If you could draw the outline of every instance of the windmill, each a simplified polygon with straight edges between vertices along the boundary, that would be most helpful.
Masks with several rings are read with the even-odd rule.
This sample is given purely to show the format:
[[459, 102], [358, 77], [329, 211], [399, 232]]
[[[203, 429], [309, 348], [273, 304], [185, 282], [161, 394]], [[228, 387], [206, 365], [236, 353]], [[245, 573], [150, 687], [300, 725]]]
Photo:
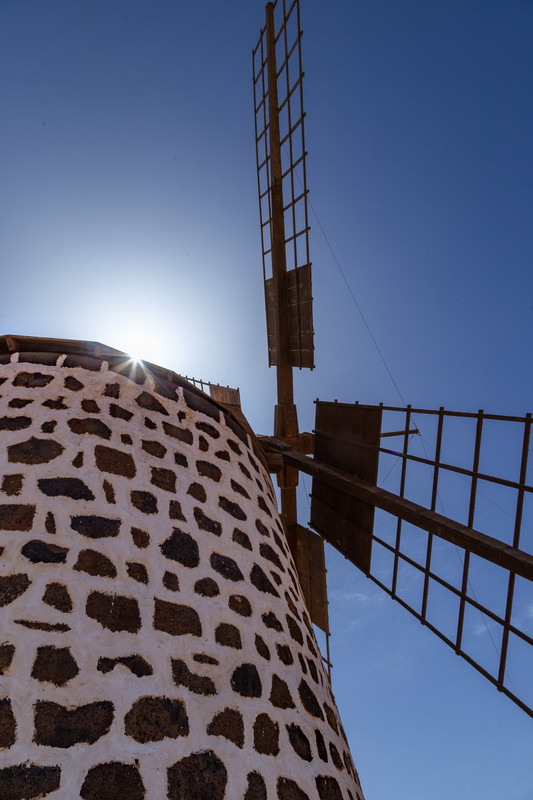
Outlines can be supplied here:
[[[314, 434], [299, 433], [292, 381], [293, 368], [314, 368], [313, 343], [311, 262], [309, 257], [307, 193], [299, 0], [277, 0], [266, 7], [266, 22], [253, 53], [255, 131], [269, 364], [276, 367], [277, 393], [273, 436], [260, 437], [271, 472], [276, 473], [280, 491], [282, 516], [313, 622], [328, 633], [323, 542], [329, 543], [524, 711], [533, 717], [531, 686], [517, 687], [509, 675], [508, 662], [518, 652], [527, 652], [533, 641], [516, 611], [517, 599], [532, 598], [533, 558], [522, 517], [533, 492], [528, 463], [532, 417], [419, 408], [317, 401]], [[480, 615], [490, 634], [494, 651], [488, 661], [474, 650], [466, 632], [473, 615]], [[296, 494], [299, 472], [312, 476], [310, 530], [298, 524]], [[507, 497], [507, 525], [499, 529], [484, 518], [484, 529], [478, 529], [479, 509], [486, 501], [495, 504], [503, 491]], [[501, 446], [503, 439], [514, 442], [514, 457], [502, 458], [499, 474], [485, 468], [487, 450]], [[455, 518], [437, 511], [455, 478], [461, 479], [461, 504], [455, 504]], [[394, 492], [378, 486], [378, 473], [387, 475], [398, 465], [399, 478]], [[488, 599], [479, 599], [474, 585], [482, 573]], [[423, 442], [422, 456], [412, 450], [413, 436]], [[452, 552], [456, 559], [455, 569], [446, 569], [446, 557]]]

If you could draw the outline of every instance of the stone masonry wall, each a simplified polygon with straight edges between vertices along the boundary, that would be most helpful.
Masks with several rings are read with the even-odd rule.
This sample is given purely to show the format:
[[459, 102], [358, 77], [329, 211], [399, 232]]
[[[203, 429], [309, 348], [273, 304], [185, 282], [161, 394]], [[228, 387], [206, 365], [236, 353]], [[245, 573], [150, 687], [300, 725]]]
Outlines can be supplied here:
[[47, 797], [51, 800], [164, 800], [362, 800], [362, 795], [283, 534], [270, 479], [243, 431], [213, 404], [179, 386], [169, 398], [157, 393], [149, 375], [143, 386], [109, 369], [105, 360], [17, 354], [0, 358], [0, 461], [0, 798], [10, 800]]

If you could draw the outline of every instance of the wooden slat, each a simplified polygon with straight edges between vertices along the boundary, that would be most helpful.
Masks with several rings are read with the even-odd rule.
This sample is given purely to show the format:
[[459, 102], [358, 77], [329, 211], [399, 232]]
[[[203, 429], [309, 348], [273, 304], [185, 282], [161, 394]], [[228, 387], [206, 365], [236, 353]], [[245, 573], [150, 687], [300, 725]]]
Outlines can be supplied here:
[[[315, 460], [339, 470], [346, 475], [352, 475], [372, 484], [377, 482], [380, 434], [381, 428], [381, 410], [377, 408], [365, 408], [355, 405], [317, 401], [315, 429]], [[364, 572], [368, 573], [370, 569], [372, 538], [374, 519], [374, 505], [360, 500], [341, 491], [316, 476], [313, 480], [310, 525], [321, 534]]]
[[[306, 368], [314, 368], [314, 338], [312, 316], [312, 301], [311, 268], [309, 264], [301, 267], [287, 271], [287, 307], [286, 311], [289, 324], [289, 342], [291, 362], [293, 367]], [[268, 278], [265, 282], [266, 314], [269, 357], [269, 366], [277, 365], [276, 328], [276, 311], [273, 278]]]
[[329, 627], [325, 561], [324, 550], [324, 542], [322, 538], [305, 527], [297, 525], [297, 550], [296, 563], [299, 577], [306, 603], [312, 623], [316, 625], [329, 635]]

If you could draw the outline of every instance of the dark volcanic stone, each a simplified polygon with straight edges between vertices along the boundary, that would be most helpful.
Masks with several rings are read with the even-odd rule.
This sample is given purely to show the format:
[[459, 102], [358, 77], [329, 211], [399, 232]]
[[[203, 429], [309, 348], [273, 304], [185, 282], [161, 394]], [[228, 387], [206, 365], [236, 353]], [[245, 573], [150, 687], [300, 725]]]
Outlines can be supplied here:
[[111, 417], [121, 419], [128, 421], [133, 417], [133, 412], [125, 409], [116, 404], [112, 403], [110, 405], [110, 413]]
[[148, 547], [150, 542], [149, 534], [141, 529], [132, 526], [131, 531], [131, 535], [135, 545], [140, 549], [144, 549]]
[[137, 632], [141, 626], [141, 620], [137, 601], [133, 598], [117, 595], [106, 594], [99, 592], [91, 592], [88, 597], [86, 605], [86, 612], [89, 617], [99, 622], [103, 627], [115, 632], [120, 631]]
[[254, 747], [256, 751], [262, 754], [276, 756], [279, 752], [279, 724], [273, 720], [266, 713], [262, 713], [257, 716], [253, 727], [254, 737]]
[[302, 704], [308, 713], [317, 718], [323, 720], [324, 716], [322, 710], [314, 693], [305, 680], [301, 679], [298, 691]]
[[146, 696], [136, 701], [125, 716], [125, 733], [139, 743], [144, 743], [156, 741], [160, 741], [165, 738], [175, 738], [189, 735], [189, 725], [184, 703], [178, 699], [172, 699], [165, 697], [156, 697]]
[[242, 696], [247, 697], [261, 697], [262, 691], [262, 686], [258, 671], [254, 664], [244, 663], [235, 669], [231, 678], [231, 686], [233, 690]]
[[283, 632], [283, 627], [281, 623], [273, 612], [269, 612], [262, 615], [262, 619], [266, 627], [277, 631], [278, 632]]
[[320, 800], [343, 800], [342, 793], [337, 781], [335, 778], [328, 776], [318, 776], [315, 780], [318, 793]]
[[324, 708], [326, 716], [328, 723], [335, 733], [339, 734], [339, 731], [336, 716], [334, 710], [326, 703], [324, 703]]
[[66, 587], [62, 584], [53, 582], [47, 585], [43, 597], [43, 602], [65, 613], [68, 613], [72, 611], [72, 601]]
[[9, 748], [16, 742], [16, 721], [12, 710], [11, 701], [8, 699], [0, 699], [0, 748]]
[[15, 646], [11, 644], [0, 644], [0, 675], [4, 674], [8, 670], [11, 665], [15, 651]]
[[172, 470], [161, 468], [151, 467], [151, 483], [159, 488], [172, 493], [175, 493], [176, 489], [176, 475]]
[[309, 740], [298, 725], [294, 724], [286, 725], [286, 727], [290, 743], [297, 754], [302, 760], [309, 761], [313, 759]]
[[270, 651], [262, 637], [258, 634], [256, 634], [255, 639], [255, 643], [257, 651], [265, 660], [270, 660]]
[[77, 561], [73, 568], [74, 570], [86, 572], [88, 574], [95, 576], [115, 578], [117, 574], [117, 570], [111, 560], [104, 555], [94, 550], [86, 549], [79, 552]]
[[287, 684], [274, 673], [272, 680], [272, 687], [270, 697], [270, 702], [275, 706], [283, 709], [296, 707], [293, 701]]
[[101, 471], [126, 477], [131, 479], [135, 476], [136, 472], [135, 464], [131, 454], [101, 445], [96, 445], [95, 450], [96, 465]]
[[181, 505], [179, 501], [175, 500], [171, 500], [169, 504], [169, 518], [175, 520], [186, 521], [186, 519], [182, 512]]
[[54, 440], [50, 439], [39, 439], [35, 437], [31, 437], [28, 441], [15, 444], [8, 447], [8, 460], [12, 463], [23, 463], [31, 465], [46, 463], [58, 457], [64, 450], [63, 446]]
[[104, 479], [103, 484], [103, 488], [106, 499], [107, 502], [111, 504], [115, 504], [116, 500], [113, 486], [111, 483]]
[[106, 385], [104, 395], [114, 399], [118, 399], [120, 395], [120, 385], [117, 383], [108, 383]]
[[63, 396], [59, 396], [58, 398], [54, 400], [50, 399], [43, 402], [41, 406], [56, 410], [64, 410], [69, 407], [63, 402]]
[[68, 425], [70, 429], [74, 434], [81, 435], [87, 434], [91, 435], [95, 435], [106, 440], [111, 439], [111, 430], [103, 421], [93, 418], [87, 418], [85, 419], [74, 419], [68, 420]]
[[278, 567], [281, 571], [285, 571], [277, 554], [275, 550], [267, 543], [261, 541], [260, 546], [260, 554], [265, 558], [270, 561]]
[[300, 788], [296, 782], [288, 778], [280, 777], [277, 781], [277, 790], [278, 800], [310, 800], [309, 796]]
[[344, 765], [339, 753], [335, 745], [330, 741], [329, 747], [331, 758], [334, 764], [339, 771], [341, 771], [344, 769]]
[[57, 703], [44, 701], [38, 701], [35, 705], [35, 731], [34, 740], [37, 744], [61, 748], [68, 748], [80, 742], [92, 744], [108, 732], [113, 720], [113, 703], [105, 701], [86, 704], [72, 710]]
[[119, 532], [121, 520], [117, 519], [110, 519], [94, 515], [87, 516], [75, 516], [71, 517], [71, 527], [80, 534], [89, 538], [96, 539], [110, 537], [116, 537]]
[[182, 759], [168, 769], [168, 800], [224, 800], [226, 792], [227, 776], [227, 771], [222, 761], [217, 757], [213, 751], [205, 751], [192, 754]]
[[84, 384], [74, 377], [69, 375], [65, 379], [64, 383], [64, 387], [72, 391], [79, 391], [84, 388]]
[[202, 636], [202, 628], [198, 614], [195, 609], [185, 605], [180, 605], [155, 598], [155, 604], [153, 622], [155, 629], [168, 633], [175, 636], [189, 634], [196, 636]]
[[219, 432], [212, 424], [200, 421], [195, 423], [197, 429], [208, 435], [213, 439], [217, 439], [221, 436]]
[[267, 800], [267, 795], [266, 786], [263, 777], [256, 771], [247, 774], [248, 784], [243, 800]]
[[42, 646], [37, 648], [37, 654], [33, 666], [31, 676], [37, 680], [44, 682], [50, 682], [58, 686], [63, 686], [70, 680], [76, 676], [79, 672], [78, 666], [68, 647], [62, 648], [58, 648], [54, 646]]
[[36, 372], [37, 373], [19, 372], [13, 381], [13, 386], [31, 388], [42, 388], [48, 385], [53, 379], [53, 375], [49, 375]]
[[136, 403], [142, 408], [149, 411], [153, 412], [157, 412], [168, 416], [169, 412], [165, 408], [155, 397], [147, 392], [142, 392], [136, 399]]
[[209, 656], [204, 654], [193, 654], [193, 660], [199, 663], [214, 665], [218, 665], [219, 663], [218, 659]]
[[194, 568], [198, 566], [200, 562], [198, 544], [189, 534], [176, 528], [173, 532], [170, 537], [165, 540], [160, 547], [162, 554], [167, 558], [177, 562], [188, 568]]
[[280, 596], [263, 570], [255, 563], [250, 574], [250, 579], [253, 585], [260, 591], [264, 593], [268, 593], [276, 597]]
[[206, 515], [204, 513], [200, 508], [194, 508], [194, 516], [199, 528], [200, 529], [212, 533], [217, 536], [220, 536], [222, 532], [222, 527], [220, 522], [213, 520]]
[[8, 402], [8, 406], [11, 408], [21, 409], [35, 401], [32, 399], [14, 398]]
[[54, 631], [61, 632], [66, 632], [70, 630], [70, 628], [67, 624], [59, 623], [49, 623], [16, 619], [14, 619], [15, 623], [32, 630], [40, 630], [50, 632]]
[[5, 576], [0, 576], [0, 607], [10, 604], [19, 597], [27, 590], [31, 583], [27, 575], [22, 573]]
[[38, 486], [41, 492], [46, 495], [51, 497], [62, 496], [68, 497], [76, 500], [80, 499], [93, 501], [95, 499], [92, 491], [86, 485], [83, 481], [77, 478], [59, 477], [57, 478], [44, 478], [38, 480]]
[[290, 648], [286, 645], [282, 645], [278, 643], [276, 646], [278, 656], [281, 662], [287, 666], [293, 665], [294, 660]]
[[153, 675], [153, 670], [150, 664], [140, 655], [134, 653], [134, 655], [116, 658], [100, 657], [97, 666], [97, 670], [105, 674], [113, 670], [116, 665], [123, 665], [128, 669], [137, 677], [143, 677]]
[[291, 616], [287, 614], [286, 616], [289, 632], [292, 638], [296, 641], [301, 645], [303, 645], [303, 636], [300, 628], [296, 622]]
[[328, 757], [327, 750], [325, 744], [324, 739], [320, 730], [316, 729], [315, 733], [317, 748], [318, 753], [321, 760], [327, 763], [328, 761]]
[[189, 487], [187, 494], [195, 499], [199, 502], [205, 503], [207, 496], [206, 491], [202, 485], [194, 481]]
[[99, 413], [100, 411], [99, 407], [94, 399], [83, 399], [81, 402], [81, 406], [83, 410], [87, 413]]
[[210, 561], [211, 567], [229, 581], [237, 582], [243, 580], [244, 577], [240, 569], [234, 560], [227, 556], [215, 552], [211, 554]]
[[193, 441], [193, 436], [191, 431], [187, 429], [176, 426], [164, 421], [163, 423], [163, 427], [166, 434], [171, 437], [190, 445]]
[[234, 625], [227, 623], [220, 623], [215, 630], [215, 640], [218, 644], [236, 649], [242, 649], [242, 644], [239, 629]]
[[148, 573], [146, 568], [143, 564], [136, 562], [126, 562], [127, 572], [128, 576], [140, 583], [147, 584], [149, 580]]
[[217, 466], [209, 462], [201, 460], [197, 460], [196, 463], [197, 470], [199, 475], [203, 477], [207, 477], [217, 482], [220, 480], [222, 473], [221, 469]]
[[212, 735], [221, 736], [231, 741], [238, 747], [242, 749], [244, 745], [244, 726], [242, 716], [239, 711], [235, 709], [225, 708], [223, 711], [218, 713], [207, 726], [207, 734]]
[[40, 540], [31, 540], [21, 548], [21, 552], [27, 559], [33, 563], [65, 563], [68, 552], [68, 548], [61, 547], [57, 545], [48, 544]]
[[206, 597], [214, 597], [220, 595], [220, 590], [217, 584], [212, 578], [206, 577], [195, 582], [194, 589], [195, 593], [199, 594]]
[[250, 617], [252, 613], [252, 609], [251, 605], [249, 601], [245, 596], [241, 595], [231, 595], [228, 602], [229, 608], [238, 614], [244, 617]]
[[32, 800], [43, 797], [59, 788], [61, 775], [60, 766], [44, 766], [23, 764], [0, 769], [0, 785], [2, 789], [2, 800]]
[[245, 521], [247, 518], [247, 516], [240, 506], [223, 496], [219, 496], [219, 505], [222, 509], [235, 518], [241, 521]]
[[249, 538], [247, 534], [236, 528], [235, 528], [232, 536], [232, 540], [240, 545], [244, 548], [250, 551], [252, 550], [252, 546]]
[[[243, 474], [250, 480], [252, 480], [252, 476], [248, 469], [240, 462], [239, 463], [239, 467], [242, 473]], [[230, 447], [231, 445], [231, 441], [230, 443]]]
[[183, 467], [187, 468], [188, 467], [188, 463], [187, 459], [183, 454], [176, 452], [174, 454], [174, 460], [177, 465]]
[[216, 688], [214, 683], [211, 678], [199, 675], [190, 671], [186, 663], [179, 659], [171, 659], [172, 672], [172, 676], [176, 686], [183, 686], [193, 693], [200, 695], [207, 696], [216, 694]]
[[13, 474], [11, 475], [5, 475], [2, 480], [1, 491], [10, 496], [14, 495], [18, 495], [22, 489], [23, 481], [23, 474]]
[[250, 496], [244, 487], [242, 487], [239, 483], [232, 479], [231, 480], [231, 486], [234, 491], [248, 499], [250, 499]]
[[142, 449], [146, 452], [155, 457], [159, 458], [163, 458], [167, 452], [167, 448], [160, 443], [156, 441], [142, 440]]
[[162, 581], [164, 587], [173, 592], [179, 591], [179, 580], [177, 575], [168, 571], [165, 571]]
[[131, 504], [144, 514], [157, 514], [157, 500], [155, 496], [149, 492], [145, 491], [135, 490], [130, 493]]
[[136, 766], [117, 762], [109, 762], [96, 765], [89, 770], [80, 791], [80, 797], [84, 800], [102, 800], [102, 798], [112, 798], [112, 800], [145, 800], [145, 788]]
[[262, 510], [270, 517], [272, 517], [272, 514], [265, 501], [262, 496], [258, 496], [258, 504], [261, 510]]

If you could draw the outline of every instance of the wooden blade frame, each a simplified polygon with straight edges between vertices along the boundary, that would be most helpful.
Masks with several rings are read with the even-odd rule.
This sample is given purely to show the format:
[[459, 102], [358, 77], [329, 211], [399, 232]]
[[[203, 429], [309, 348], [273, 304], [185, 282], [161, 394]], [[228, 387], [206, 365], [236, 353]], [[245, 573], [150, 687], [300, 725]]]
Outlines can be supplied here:
[[267, 5], [267, 23], [253, 52], [253, 72], [256, 152], [269, 361], [269, 365], [282, 367], [286, 361], [293, 367], [314, 369], [311, 268], [309, 253], [306, 163], [303, 99], [303, 79], [299, 1], [277, 0]]
[[[313, 476], [313, 504], [323, 502], [329, 486], [347, 513], [354, 499], [363, 505], [351, 522], [351, 538], [369, 537], [372, 549], [371, 560], [360, 559], [361, 548], [348, 538], [339, 542], [339, 535], [312, 506], [312, 517], [320, 516], [320, 532], [371, 579], [527, 713], [533, 717], [533, 626], [530, 614], [533, 603], [533, 487], [528, 466], [532, 414], [521, 417], [439, 410], [338, 404], [342, 414], [353, 418], [354, 431], [366, 428], [368, 415], [382, 415], [386, 430], [381, 432], [380, 443], [388, 435], [401, 436], [400, 450], [387, 447], [351, 435], [344, 420], [344, 431], [336, 434], [327, 418], [335, 404], [317, 404], [317, 435], [330, 441], [326, 450], [315, 449], [315, 459], [299, 454], [280, 441], [262, 439], [264, 450], [282, 455], [284, 463]], [[392, 492], [361, 476], [371, 461], [379, 458], [381, 483], [397, 482]], [[365, 504], [377, 509], [373, 532], [364, 531]], [[350, 438], [357, 438], [349, 470], [343, 469]], [[454, 512], [455, 520], [437, 511], [437, 505], [443, 503]], [[422, 455], [414, 454], [415, 445], [420, 445], [419, 430], [424, 433]], [[494, 473], [516, 474], [511, 480]], [[360, 468], [353, 462], [361, 458]]]

